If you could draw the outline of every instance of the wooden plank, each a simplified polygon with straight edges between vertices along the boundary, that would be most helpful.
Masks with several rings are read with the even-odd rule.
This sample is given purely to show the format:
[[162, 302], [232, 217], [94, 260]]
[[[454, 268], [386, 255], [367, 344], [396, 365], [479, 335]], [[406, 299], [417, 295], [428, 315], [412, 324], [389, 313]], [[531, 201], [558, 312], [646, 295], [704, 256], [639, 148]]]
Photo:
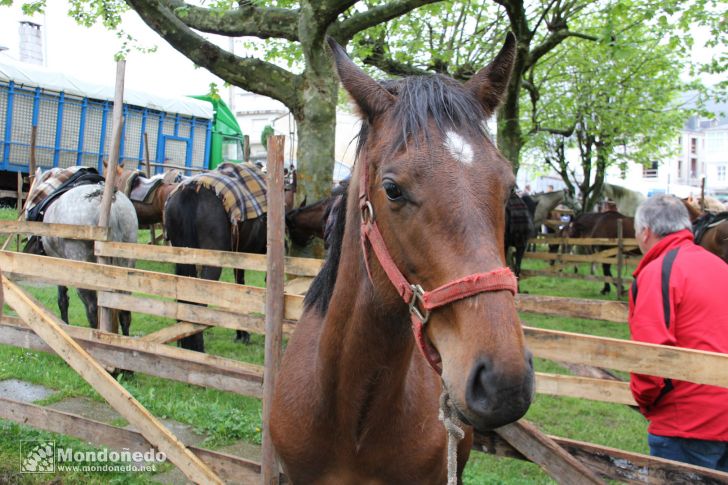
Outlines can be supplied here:
[[[227, 391], [246, 396], [262, 397], [262, 367], [233, 360], [151, 342], [146, 342], [136, 338], [125, 337], [87, 328], [66, 325], [65, 330], [85, 349], [95, 357], [99, 362], [108, 367], [114, 367], [195, 385]], [[17, 319], [5, 316], [0, 321], [0, 343], [45, 352], [53, 352], [34, 332]]]
[[[578, 459], [595, 473], [607, 479], [629, 484], [640, 485], [647, 483], [655, 485], [672, 485], [677, 483], [706, 484], [716, 485], [728, 483], [728, 474], [705, 468], [653, 457], [647, 455], [625, 451], [609, 447], [552, 436], [548, 436]], [[526, 458], [495, 432], [475, 434], [473, 449], [498, 456], [519, 459]]]
[[612, 257], [601, 257], [597, 254], [589, 255], [578, 255], [558, 253], [550, 253], [533, 252], [529, 253], [525, 253], [524, 257], [528, 259], [549, 260], [555, 260], [559, 262], [577, 262], [586, 263], [609, 264], [616, 264], [617, 260], [616, 256]]
[[523, 419], [516, 422], [496, 429], [495, 432], [505, 439], [517, 450], [531, 461], [537, 464], [561, 485], [601, 484], [602, 482], [592, 471], [563, 449], [549, 437], [541, 432], [530, 423]]
[[[131, 452], [148, 452], [153, 446], [139, 431], [114, 426], [93, 420], [71, 413], [0, 397], [0, 418], [38, 429], [74, 437], [94, 444]], [[192, 446], [187, 447], [228, 483], [250, 483], [259, 480], [260, 465], [256, 462], [229, 454]]]
[[[557, 272], [545, 270], [528, 270], [524, 269], [520, 272], [522, 277], [528, 277], [541, 276], [565, 278], [585, 280], [592, 281], [607, 282], [615, 284], [615, 278], [596, 275], [588, 275], [576, 274], [569, 271]], [[631, 283], [632, 278], [625, 277], [623, 280], [624, 284]]]
[[28, 326], [38, 335], [105, 399], [118, 412], [133, 425], [139, 429], [144, 437], [161, 451], [191, 480], [201, 483], [223, 483], [221, 479], [203, 462], [189, 450], [152, 415], [87, 352], [72, 339], [63, 329], [66, 325], [46, 310], [7, 278], [3, 276], [2, 280], [6, 301], [19, 315]]
[[[135, 269], [19, 253], [0, 251], [0, 266], [8, 275], [30, 276], [51, 283], [97, 290], [116, 290], [120, 289], [199, 303], [214, 305], [229, 310], [247, 313], [264, 311], [265, 289], [254, 287]], [[292, 295], [285, 295], [284, 319], [296, 319], [301, 315], [303, 304], [303, 297]]]
[[[95, 245], [95, 256], [119, 257], [130, 259], [174, 263], [182, 263], [253, 270], [260, 271], [266, 271], [266, 259], [264, 255], [167, 246], [153, 247], [142, 244], [98, 241]], [[322, 260], [307, 258], [285, 257], [286, 273], [304, 276], [316, 276], [322, 265]]]
[[541, 394], [564, 396], [587, 399], [597, 401], [631, 405], [636, 405], [636, 402], [632, 396], [628, 382], [566, 375], [551, 374], [536, 372], [536, 391]]
[[[265, 333], [263, 317], [252, 314], [245, 314], [198, 305], [126, 294], [100, 291], [97, 293], [99, 303], [108, 307], [159, 316], [176, 320], [251, 332], [261, 334]], [[284, 335], [291, 336], [295, 327], [295, 322], [286, 319], [283, 326]]]
[[627, 302], [558, 297], [524, 294], [520, 294], [515, 298], [518, 311], [550, 315], [556, 315], [577, 318], [582, 318], [622, 323], [626, 323], [628, 315], [628, 306]]
[[290, 294], [303, 295], [308, 291], [313, 280], [313, 278], [309, 277], [298, 277], [286, 282], [285, 287], [285, 292]]
[[108, 232], [108, 228], [101, 228], [94, 226], [59, 224], [52, 224], [40, 222], [20, 221], [0, 221], [0, 234], [31, 234], [41, 236], [49, 236], [72, 239], [90, 240], [103, 239], [107, 238]]
[[[551, 245], [562, 244], [566, 244], [574, 246], [616, 246], [619, 241], [615, 238], [573, 238], [553, 236], [554, 237], [539, 237], [530, 239], [528, 243], [537, 244], [547, 244]], [[623, 243], [625, 247], [633, 247], [637, 248], [638, 244], [636, 238], [624, 238]]]
[[283, 163], [285, 136], [274, 135], [268, 138], [268, 214], [267, 237], [267, 266], [265, 328], [265, 350], [263, 416], [261, 482], [265, 484], [276, 484], [280, 483], [278, 459], [272, 441], [270, 427], [271, 409], [277, 374], [280, 367], [282, 352], [282, 333], [284, 298], [284, 281], [285, 277], [284, 258], [285, 221], [284, 192], [284, 170]]
[[728, 354], [673, 347], [602, 337], [597, 337], [572, 333], [528, 327], [524, 327], [527, 345], [534, 355], [541, 358], [590, 365], [598, 362], [600, 367], [649, 375], [667, 377], [697, 383], [728, 387]]
[[146, 335], [140, 338], [141, 340], [163, 344], [171, 342], [175, 342], [181, 339], [204, 331], [209, 326], [200, 324], [187, 322], [183, 322], [166, 327], [160, 330]]

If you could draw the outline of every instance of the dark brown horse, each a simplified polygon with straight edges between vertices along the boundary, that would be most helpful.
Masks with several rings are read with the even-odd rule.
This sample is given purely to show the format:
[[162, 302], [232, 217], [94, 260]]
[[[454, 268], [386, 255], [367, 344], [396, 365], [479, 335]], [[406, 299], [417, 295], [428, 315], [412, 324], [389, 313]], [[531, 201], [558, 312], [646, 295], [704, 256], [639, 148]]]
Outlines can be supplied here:
[[713, 213], [709, 212], [702, 212], [694, 207], [688, 199], [681, 199], [687, 209], [693, 228], [695, 243], [703, 247], [728, 263], [728, 212]]
[[[509, 162], [501, 156], [483, 128], [506, 89], [515, 56], [515, 39], [511, 34], [495, 60], [464, 85], [440, 75], [415, 77], [379, 84], [354, 65], [340, 46], [330, 41], [341, 81], [363, 116], [355, 172], [334, 221], [327, 261], [307, 294], [302, 315], [285, 352], [271, 408], [271, 438], [292, 483], [446, 483], [448, 434], [438, 418], [439, 396], [443, 393], [444, 409], [478, 430], [492, 429], [519, 419], [528, 410], [533, 394], [533, 369], [514, 302], [516, 279], [504, 265], [504, 208], [515, 180]], [[457, 474], [462, 473], [472, 442], [472, 429], [467, 425], [465, 436], [458, 446]]]
[[[592, 212], [582, 214], [569, 224], [568, 236], [574, 238], [603, 238], [616, 239], [618, 235], [618, 220], [622, 220], [622, 238], [635, 238], [634, 222], [634, 218], [625, 216], [617, 211], [608, 211], [606, 212]], [[607, 263], [602, 263], [603, 275], [606, 277], [612, 277], [611, 268], [611, 264]], [[601, 294], [606, 294], [610, 293], [611, 289], [610, 283], [605, 281]], [[599, 246], [593, 246], [594, 251], [600, 251], [608, 248]], [[620, 287], [619, 291], [621, 295], [622, 290]]]
[[303, 247], [309, 244], [312, 238], [318, 237], [326, 242], [326, 228], [331, 226], [333, 222], [331, 215], [332, 210], [335, 204], [340, 203], [341, 197], [348, 188], [349, 181], [346, 179], [340, 182], [332, 191], [331, 195], [314, 203], [309, 205], [305, 205], [305, 199], [300, 207], [291, 210], [287, 210], [285, 220], [289, 236], [291, 240], [295, 245]]
[[[512, 192], [506, 205], [505, 245], [507, 260], [516, 277], [520, 279], [522, 260], [528, 244], [528, 240], [536, 236], [536, 231], [533, 221], [531, 211], [527, 202], [513, 191]], [[514, 248], [513, 255], [510, 254], [510, 247]]]
[[[266, 253], [267, 214], [264, 213], [258, 217], [244, 219], [240, 222], [232, 224], [224, 203], [216, 194], [215, 190], [196, 182], [194, 177], [187, 185], [183, 185], [171, 195], [165, 207], [164, 218], [165, 236], [173, 246], [261, 254]], [[219, 280], [223, 269], [219, 267], [202, 266], [198, 274], [196, 264], [176, 264], [176, 275], [198, 277], [205, 279]], [[202, 352], [205, 348], [202, 332], [179, 340], [181, 347]], [[236, 283], [245, 284], [245, 278], [243, 270], [234, 270]], [[247, 332], [237, 331], [236, 339], [246, 343], [250, 340]], [[267, 190], [262, 174], [255, 169], [256, 176], [263, 190]], [[247, 193], [248, 189], [235, 184], [239, 190]], [[222, 164], [219, 168], [232, 164]]]

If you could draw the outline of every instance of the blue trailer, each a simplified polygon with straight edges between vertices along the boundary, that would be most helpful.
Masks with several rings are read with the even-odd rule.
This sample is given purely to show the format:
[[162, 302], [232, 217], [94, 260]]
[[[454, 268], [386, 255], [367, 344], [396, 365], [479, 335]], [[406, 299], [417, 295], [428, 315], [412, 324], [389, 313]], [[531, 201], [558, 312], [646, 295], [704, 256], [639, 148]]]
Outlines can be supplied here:
[[[101, 173], [103, 161], [109, 157], [114, 91], [113, 86], [93, 84], [37, 66], [0, 59], [0, 189], [12, 190], [16, 188], [18, 171], [28, 175], [30, 167], [32, 130], [36, 126], [35, 154], [36, 166], [46, 169], [79, 165], [94, 167]], [[215, 113], [211, 103], [187, 97], [177, 98], [165, 98], [125, 89], [123, 112], [124, 121], [120, 149], [120, 161], [128, 168], [133, 166], [143, 171], [148, 152], [153, 174], [160, 172], [166, 167], [186, 169], [187, 174], [210, 168], [211, 151]], [[229, 139], [224, 149], [224, 159], [243, 160], [242, 133], [239, 139]], [[145, 134], [149, 147], [145, 147]]]

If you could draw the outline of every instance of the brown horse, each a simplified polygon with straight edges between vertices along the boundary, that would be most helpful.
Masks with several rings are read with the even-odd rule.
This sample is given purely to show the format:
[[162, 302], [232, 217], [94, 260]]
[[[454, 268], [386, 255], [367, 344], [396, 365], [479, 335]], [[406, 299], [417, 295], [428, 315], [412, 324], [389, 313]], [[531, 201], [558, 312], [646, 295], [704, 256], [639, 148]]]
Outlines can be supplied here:
[[[611, 211], [595, 213], [597, 212], [583, 213], [569, 224], [568, 236], [574, 238], [603, 238], [616, 239], [618, 235], [618, 220], [622, 220], [622, 238], [635, 238], [634, 222], [634, 218], [626, 216], [616, 211]], [[611, 264], [607, 263], [602, 263], [603, 275], [606, 277], [612, 277], [611, 268]], [[610, 293], [611, 289], [610, 283], [605, 281], [601, 294], [606, 294]], [[600, 251], [607, 248], [599, 246], [593, 246], [594, 251]], [[619, 287], [619, 294], [623, 290]]]
[[695, 243], [703, 247], [728, 263], [728, 212], [713, 213], [707, 212], [702, 212], [693, 205], [689, 199], [681, 199], [687, 209], [693, 228]]
[[[533, 369], [514, 302], [516, 279], [505, 266], [504, 247], [505, 205], [515, 181], [510, 163], [500, 155], [485, 131], [485, 122], [497, 106], [507, 86], [515, 55], [515, 39], [511, 34], [495, 60], [464, 85], [440, 75], [414, 77], [379, 84], [357, 67], [335, 41], [330, 43], [341, 82], [359, 108], [363, 120], [357, 150], [355, 173], [334, 218], [329, 256], [306, 296], [303, 313], [288, 345], [278, 377], [271, 410], [271, 438], [292, 483], [445, 483], [448, 477], [448, 433], [438, 419], [439, 397], [443, 394], [443, 414], [455, 416], [478, 430], [489, 430], [519, 419], [528, 410], [533, 394]], [[457, 474], [461, 475], [471, 447], [473, 430], [468, 425], [458, 447]]]
[[[148, 178], [143, 176], [139, 171], [125, 168], [121, 165], [117, 165], [117, 173], [115, 179], [115, 187], [131, 199], [135, 209], [140, 228], [163, 222], [164, 205], [169, 196], [178, 184], [170, 181], [166, 177], [161, 179], [157, 177]], [[107, 164], [104, 160], [104, 169]]]

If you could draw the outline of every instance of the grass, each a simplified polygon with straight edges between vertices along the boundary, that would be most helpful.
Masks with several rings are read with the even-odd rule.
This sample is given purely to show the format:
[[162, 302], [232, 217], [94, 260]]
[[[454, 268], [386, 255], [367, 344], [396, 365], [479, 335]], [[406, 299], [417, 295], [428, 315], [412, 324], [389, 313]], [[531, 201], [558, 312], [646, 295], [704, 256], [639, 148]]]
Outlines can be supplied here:
[[[157, 417], [178, 420], [209, 436], [202, 445], [214, 449], [240, 440], [260, 444], [262, 407], [260, 400], [135, 373], [120, 380], [121, 384]], [[637, 452], [646, 453], [646, 421], [637, 413], [626, 406], [538, 394], [526, 417], [547, 433]], [[75, 449], [87, 449], [88, 445], [73, 439], [0, 420], [0, 483], [118, 483], [141, 484], [154, 483], [154, 475], [149, 473], [96, 473], [68, 472], [52, 475], [19, 475], [19, 442], [26, 439], [51, 439]], [[54, 389], [58, 393], [41, 403], [48, 404], [70, 397], [85, 397], [103, 403], [102, 398], [59, 358], [54, 355], [0, 345], [0, 380], [18, 378]], [[464, 476], [465, 484], [537, 484], [554, 483], [538, 466], [518, 460], [497, 458], [473, 451]], [[626, 324], [529, 314], [522, 314], [525, 325], [624, 339], [629, 337]], [[252, 345], [246, 346], [234, 343], [234, 330], [215, 328], [205, 332], [206, 349], [209, 353], [256, 364], [263, 364], [264, 341], [262, 336], [252, 335]], [[522, 281], [521, 292], [588, 298], [608, 298], [599, 294], [601, 283], [563, 278], [535, 277]], [[149, 334], [170, 324], [170, 320], [135, 313], [131, 328], [132, 336]], [[28, 291], [58, 315], [55, 287], [27, 287]], [[73, 324], [87, 326], [85, 312], [75, 293], [69, 291], [70, 301], [69, 316]], [[536, 369], [543, 372], [566, 373], [564, 369], [552, 362], [536, 359]], [[173, 273], [172, 264], [139, 262], [137, 268]], [[246, 279], [249, 284], [264, 286], [264, 274], [246, 271]], [[542, 261], [525, 260], [524, 267], [529, 269], [544, 268]], [[15, 210], [0, 209], [0, 219], [15, 219]], [[222, 280], [233, 281], [232, 271], [224, 270]], [[148, 241], [149, 233], [142, 230], [140, 241]], [[123, 419], [115, 425], [124, 425]]]

